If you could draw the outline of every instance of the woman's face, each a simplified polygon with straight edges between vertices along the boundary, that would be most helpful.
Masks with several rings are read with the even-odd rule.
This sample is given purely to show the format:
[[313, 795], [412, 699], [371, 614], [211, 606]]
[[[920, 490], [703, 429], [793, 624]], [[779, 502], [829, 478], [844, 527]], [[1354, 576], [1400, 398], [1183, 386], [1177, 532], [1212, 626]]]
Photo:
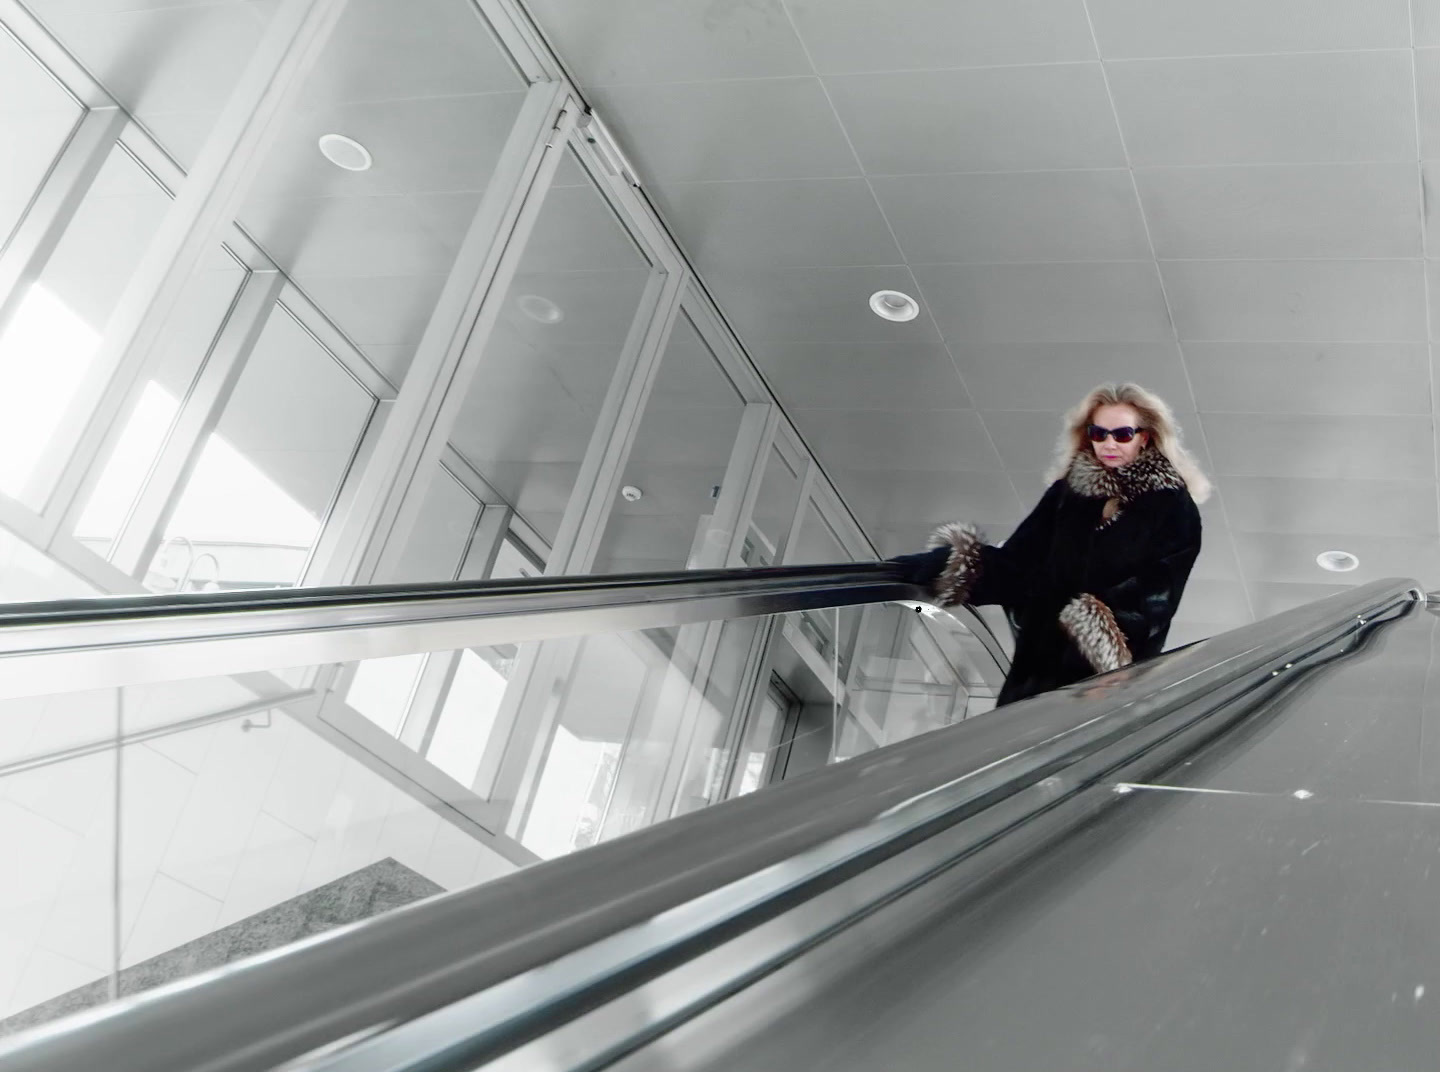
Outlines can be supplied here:
[[[1096, 456], [1103, 465], [1112, 468], [1120, 468], [1133, 462], [1149, 440], [1149, 432], [1142, 431], [1125, 443], [1121, 443], [1113, 436], [1107, 436], [1097, 443], [1091, 436], [1091, 444]], [[1139, 429], [1143, 420], [1133, 407], [1123, 404], [1099, 406], [1092, 415], [1090, 423], [1093, 428], [1111, 430], [1128, 428]]]

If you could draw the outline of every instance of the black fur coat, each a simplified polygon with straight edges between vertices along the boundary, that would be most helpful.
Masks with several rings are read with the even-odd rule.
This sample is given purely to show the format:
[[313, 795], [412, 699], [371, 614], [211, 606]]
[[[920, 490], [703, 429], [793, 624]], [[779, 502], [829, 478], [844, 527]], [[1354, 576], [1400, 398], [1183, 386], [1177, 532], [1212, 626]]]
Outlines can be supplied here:
[[[1005, 704], [1160, 654], [1201, 543], [1201, 517], [1182, 479], [1162, 452], [1150, 446], [1129, 467], [1108, 470], [1089, 452], [1078, 453], [1066, 477], [1051, 485], [1035, 508], [1002, 547], [987, 546], [973, 526], [946, 524], [931, 539], [936, 564], [944, 550], [943, 568], [930, 582], [933, 595], [940, 604], [1002, 605], [1016, 629], [1014, 660], [998, 702]], [[1118, 506], [1107, 521], [1104, 512], [1110, 499]]]

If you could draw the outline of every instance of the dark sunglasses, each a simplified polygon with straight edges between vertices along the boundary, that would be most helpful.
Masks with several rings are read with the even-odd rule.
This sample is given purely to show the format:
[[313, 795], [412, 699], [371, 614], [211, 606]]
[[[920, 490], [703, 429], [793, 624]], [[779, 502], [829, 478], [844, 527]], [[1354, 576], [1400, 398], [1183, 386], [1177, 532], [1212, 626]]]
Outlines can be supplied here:
[[1123, 444], [1128, 443], [1138, 434], [1146, 429], [1127, 426], [1113, 429], [1108, 429], [1093, 424], [1088, 427], [1088, 436], [1091, 441], [1097, 443], [1103, 442], [1107, 437], [1113, 437], [1116, 443]]

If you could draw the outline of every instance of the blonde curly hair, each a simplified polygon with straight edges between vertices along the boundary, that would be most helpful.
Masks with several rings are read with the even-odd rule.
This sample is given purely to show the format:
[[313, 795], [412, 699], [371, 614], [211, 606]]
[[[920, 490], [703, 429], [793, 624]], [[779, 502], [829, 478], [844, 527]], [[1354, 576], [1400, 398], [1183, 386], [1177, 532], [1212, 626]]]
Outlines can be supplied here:
[[1149, 440], [1168, 460], [1184, 481], [1193, 500], [1202, 504], [1212, 493], [1212, 485], [1193, 456], [1183, 445], [1181, 430], [1169, 406], [1157, 395], [1134, 383], [1099, 385], [1066, 414], [1064, 428], [1057, 444], [1055, 460], [1045, 480], [1052, 482], [1065, 476], [1077, 454], [1091, 450], [1087, 429], [1096, 410], [1107, 405], [1128, 405], [1139, 413], [1142, 426], [1149, 434]]

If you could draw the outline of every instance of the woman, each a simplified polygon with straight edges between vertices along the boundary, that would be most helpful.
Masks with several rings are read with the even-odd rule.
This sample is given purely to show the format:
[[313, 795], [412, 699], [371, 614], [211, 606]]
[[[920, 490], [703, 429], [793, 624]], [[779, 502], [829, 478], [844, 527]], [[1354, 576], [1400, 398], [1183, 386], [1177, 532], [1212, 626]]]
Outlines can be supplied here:
[[953, 523], [936, 530], [928, 553], [901, 557], [908, 579], [929, 590], [938, 604], [1002, 605], [1016, 629], [1014, 658], [997, 704], [1003, 705], [1159, 654], [1201, 544], [1201, 521], [1196, 504], [1207, 499], [1211, 486], [1181, 442], [1179, 429], [1167, 404], [1136, 384], [1099, 386], [1068, 414], [1050, 484], [1039, 504], [1002, 546], [988, 546], [972, 526]]

